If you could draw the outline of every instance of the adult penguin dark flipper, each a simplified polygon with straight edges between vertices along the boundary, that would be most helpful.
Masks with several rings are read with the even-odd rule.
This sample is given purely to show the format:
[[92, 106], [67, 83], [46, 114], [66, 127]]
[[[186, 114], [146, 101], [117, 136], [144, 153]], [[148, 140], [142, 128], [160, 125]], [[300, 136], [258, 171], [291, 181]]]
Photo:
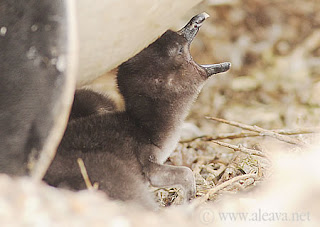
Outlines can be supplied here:
[[72, 24], [73, 16], [73, 8], [72, 1], [30, 0], [21, 1], [17, 0], [1, 0], [0, 5], [0, 136], [0, 172], [14, 176], [31, 175], [37, 179], [41, 179], [53, 156], [63, 134], [71, 104], [75, 87], [74, 73], [76, 50], [76, 43]]

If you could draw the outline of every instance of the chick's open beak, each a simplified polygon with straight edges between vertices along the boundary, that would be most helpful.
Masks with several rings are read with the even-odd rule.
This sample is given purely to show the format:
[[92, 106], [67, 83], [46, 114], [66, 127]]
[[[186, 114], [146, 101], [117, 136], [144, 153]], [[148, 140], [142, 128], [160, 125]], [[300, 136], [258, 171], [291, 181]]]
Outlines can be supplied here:
[[[188, 42], [190, 47], [191, 43], [195, 37], [203, 23], [209, 16], [207, 13], [204, 12], [195, 16], [180, 30], [177, 32], [181, 35], [183, 35]], [[200, 65], [206, 72], [207, 73], [207, 77], [209, 77], [214, 74], [225, 72], [229, 70], [231, 66], [231, 62], [224, 62], [224, 63], [208, 65]]]

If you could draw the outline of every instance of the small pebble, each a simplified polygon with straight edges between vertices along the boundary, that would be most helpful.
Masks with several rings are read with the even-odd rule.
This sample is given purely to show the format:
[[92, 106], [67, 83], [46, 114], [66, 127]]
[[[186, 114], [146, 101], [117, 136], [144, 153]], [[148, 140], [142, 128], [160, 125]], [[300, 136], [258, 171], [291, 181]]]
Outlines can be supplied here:
[[1, 36], [5, 36], [7, 32], [7, 28], [5, 27], [1, 27], [0, 30], [0, 34]]

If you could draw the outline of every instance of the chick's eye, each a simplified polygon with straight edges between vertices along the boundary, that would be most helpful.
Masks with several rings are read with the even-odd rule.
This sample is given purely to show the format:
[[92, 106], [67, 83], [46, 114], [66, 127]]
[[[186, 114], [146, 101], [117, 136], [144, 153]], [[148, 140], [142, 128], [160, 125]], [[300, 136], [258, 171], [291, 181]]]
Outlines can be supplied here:
[[171, 46], [172, 47], [168, 48], [168, 52], [167, 52], [169, 56], [174, 57], [178, 56], [179, 55], [183, 55], [184, 53], [184, 49], [183, 45], [181, 45], [177, 43], [175, 44], [177, 45]]
[[179, 46], [178, 49], [178, 54], [183, 54], [183, 46]]

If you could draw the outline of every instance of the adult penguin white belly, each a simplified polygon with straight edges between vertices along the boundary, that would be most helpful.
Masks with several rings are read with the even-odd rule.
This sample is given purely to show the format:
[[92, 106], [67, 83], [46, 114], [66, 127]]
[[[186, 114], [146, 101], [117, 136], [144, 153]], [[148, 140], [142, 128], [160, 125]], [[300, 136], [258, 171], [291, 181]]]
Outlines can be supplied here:
[[[77, 87], [84, 85], [119, 65], [142, 50], [155, 40], [168, 29], [175, 25], [177, 29], [184, 25], [186, 19], [197, 13], [191, 12], [186, 15], [190, 9], [203, 0], [160, 0], [127, 0], [115, 1], [97, 0], [93, 1], [83, 0], [77, 0], [76, 7], [77, 11], [76, 15], [77, 17], [79, 40], [79, 71], [77, 75]], [[180, 21], [183, 16], [187, 17]]]

